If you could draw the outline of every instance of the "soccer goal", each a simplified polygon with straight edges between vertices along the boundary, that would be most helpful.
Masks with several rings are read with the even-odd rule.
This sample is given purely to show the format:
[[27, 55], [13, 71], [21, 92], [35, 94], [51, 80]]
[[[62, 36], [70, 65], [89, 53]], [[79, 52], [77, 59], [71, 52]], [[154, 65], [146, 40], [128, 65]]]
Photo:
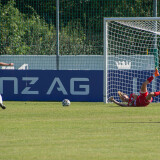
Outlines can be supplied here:
[[[152, 75], [155, 68], [159, 68], [159, 60], [160, 38], [160, 17], [135, 17], [137, 18], [131, 17], [133, 18], [104, 18], [104, 102], [107, 103], [110, 96], [114, 96], [115, 99], [120, 100], [117, 93], [119, 91], [123, 92], [127, 94], [135, 93], [139, 93], [142, 83], [151, 75]], [[152, 83], [147, 86], [149, 91], [160, 90], [159, 83], [159, 78], [156, 78]], [[156, 102], [160, 100], [159, 98], [155, 99]]]

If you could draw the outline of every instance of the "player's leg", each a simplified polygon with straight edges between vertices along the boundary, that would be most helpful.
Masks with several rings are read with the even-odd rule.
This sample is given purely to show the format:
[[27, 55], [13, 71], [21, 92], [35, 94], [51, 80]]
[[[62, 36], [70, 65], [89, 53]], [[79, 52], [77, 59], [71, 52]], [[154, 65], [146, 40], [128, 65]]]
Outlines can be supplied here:
[[3, 104], [2, 96], [0, 94], [0, 106], [2, 109], [6, 109], [6, 108]]
[[153, 79], [157, 76], [159, 76], [158, 69], [156, 69], [154, 75], [150, 77], [144, 82], [143, 83], [141, 87], [141, 93], [143, 93], [147, 92], [147, 85], [152, 82]]
[[154, 98], [154, 92], [150, 92], [146, 97], [147, 100], [151, 100], [152, 98], [153, 96]]
[[151, 100], [152, 97], [155, 97], [160, 95], [160, 91], [156, 92], [151, 92], [147, 95], [146, 99], [149, 100]]
[[[151, 100], [152, 97], [160, 95], [160, 91], [156, 92], [151, 92], [147, 95], [146, 99], [149, 100]], [[158, 70], [156, 68], [154, 75], [155, 76], [152, 76], [147, 79], [148, 83], [148, 84], [152, 82], [151, 81], [155, 78], [153, 77], [159, 76]]]
[[146, 93], [147, 91], [147, 86], [150, 82], [151, 84], [151, 82], [154, 78], [154, 76], [149, 77], [145, 82], [144, 81], [141, 87], [141, 93]]

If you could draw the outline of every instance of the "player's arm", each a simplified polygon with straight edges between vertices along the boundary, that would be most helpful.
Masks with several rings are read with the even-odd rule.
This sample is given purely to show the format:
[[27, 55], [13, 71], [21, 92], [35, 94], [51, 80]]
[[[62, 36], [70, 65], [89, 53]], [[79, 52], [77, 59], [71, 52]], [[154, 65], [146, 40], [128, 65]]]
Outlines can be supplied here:
[[109, 100], [114, 103], [122, 107], [128, 107], [128, 105], [126, 104], [121, 103], [117, 101], [112, 97], [110, 97]]
[[0, 66], [13, 66], [15, 64], [13, 63], [8, 63], [0, 62]]

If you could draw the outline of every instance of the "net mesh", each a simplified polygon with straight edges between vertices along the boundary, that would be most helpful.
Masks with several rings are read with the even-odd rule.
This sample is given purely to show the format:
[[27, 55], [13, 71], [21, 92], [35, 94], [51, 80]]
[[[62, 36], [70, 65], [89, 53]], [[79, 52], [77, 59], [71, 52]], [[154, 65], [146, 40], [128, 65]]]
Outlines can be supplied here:
[[[99, 63], [93, 56], [103, 56], [103, 17], [152, 17], [153, 9], [153, 5], [152, 1], [118, 0], [114, 0], [110, 1], [106, 0], [75, 0], [69, 1], [63, 0], [59, 0], [59, 48], [60, 60], [64, 60], [58, 64], [60, 64], [59, 68], [62, 69], [82, 69], [84, 65], [88, 69], [92, 69], [99, 68]], [[57, 69], [57, 62], [55, 57], [57, 53], [56, 46], [57, 39], [56, 32], [56, 0], [6, 0], [4, 1], [0, 0], [0, 49], [1, 61], [10, 62], [10, 60], [15, 64], [14, 69], [23, 68], [23, 64], [28, 64], [28, 69]], [[77, 59], [79, 56], [79, 61], [72, 62], [72, 59]], [[83, 55], [88, 58], [84, 61], [82, 57]], [[158, 11], [158, 17], [159, 15], [159, 7], [157, 7]], [[103, 70], [103, 66], [99, 69]], [[156, 5], [159, 6], [159, 1]], [[75, 64], [79, 64], [76, 67]]]
[[[122, 21], [124, 22], [113, 22], [109, 23], [108, 41], [109, 45], [108, 50], [108, 54], [114, 55], [113, 54], [123, 55], [123, 54], [135, 55], [140, 54], [138, 55], [149, 54], [153, 54], [154, 45], [155, 45], [155, 40], [159, 39], [159, 34], [158, 34], [160, 30], [159, 28], [160, 24], [158, 21], [157, 26], [158, 27], [154, 27], [155, 25], [155, 21], [149, 22], [151, 21], [149, 21], [144, 22], [143, 20], [141, 25], [141, 21], [135, 22], [126, 22]], [[156, 42], [156, 44], [159, 48], [159, 43], [157, 44]], [[153, 31], [152, 29], [153, 27]], [[156, 35], [156, 39], [155, 37]]]
[[[108, 59], [108, 85], [107, 83], [108, 89], [108, 97], [113, 96], [119, 101], [120, 101], [119, 97], [117, 92], [120, 91], [129, 95], [132, 93], [135, 93], [139, 95], [139, 92], [141, 88], [142, 83], [149, 77], [153, 74], [155, 67], [159, 68], [159, 60], [160, 38], [159, 34], [160, 30], [160, 21], [138, 21], [114, 21], [108, 22], [108, 32], [107, 39], [108, 45], [107, 49]], [[159, 86], [160, 82], [155, 78], [152, 83], [147, 86], [149, 92], [159, 90]], [[159, 101], [158, 96], [153, 101]]]

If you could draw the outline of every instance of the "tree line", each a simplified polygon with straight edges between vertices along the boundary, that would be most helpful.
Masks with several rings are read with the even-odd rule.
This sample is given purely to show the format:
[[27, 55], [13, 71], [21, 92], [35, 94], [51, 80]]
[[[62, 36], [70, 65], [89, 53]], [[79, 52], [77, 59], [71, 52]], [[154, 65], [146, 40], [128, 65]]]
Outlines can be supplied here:
[[[103, 17], [151, 17], [153, 14], [153, 0], [109, 0], [59, 0], [60, 8], [59, 17], [60, 15], [60, 54], [103, 54]], [[15, 55], [51, 55], [56, 54], [56, 0], [0, 0], [0, 54]]]

